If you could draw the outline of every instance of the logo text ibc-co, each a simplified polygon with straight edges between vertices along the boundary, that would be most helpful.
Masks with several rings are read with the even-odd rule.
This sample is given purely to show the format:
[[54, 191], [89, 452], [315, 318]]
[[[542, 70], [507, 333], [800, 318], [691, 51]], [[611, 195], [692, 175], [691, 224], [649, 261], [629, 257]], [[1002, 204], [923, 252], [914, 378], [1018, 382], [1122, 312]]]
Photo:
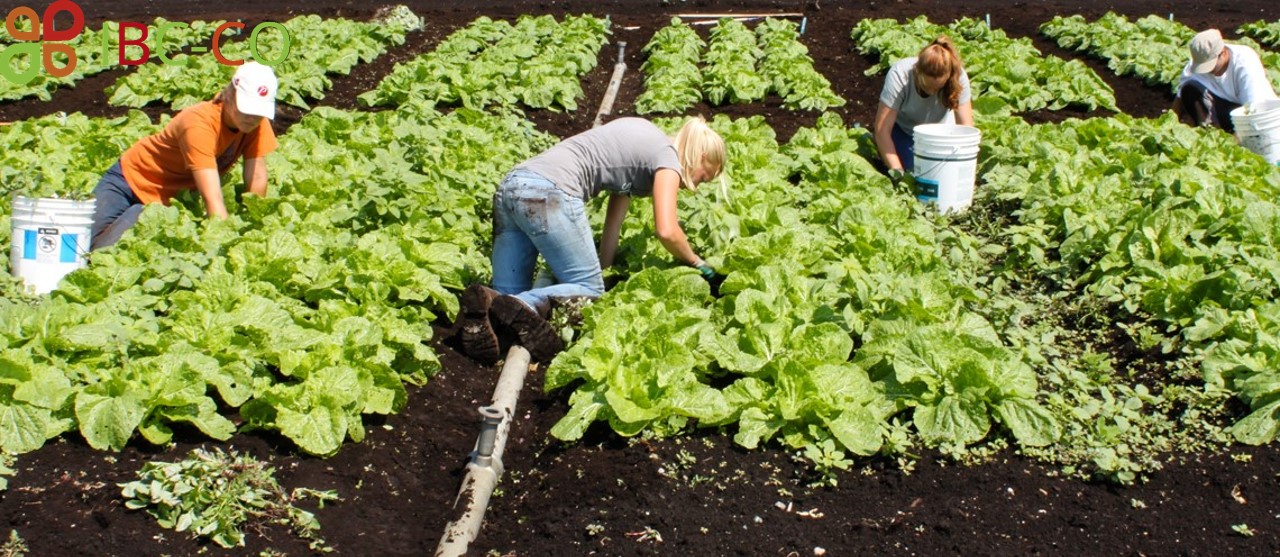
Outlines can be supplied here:
[[[34, 79], [42, 70], [52, 77], [66, 77], [74, 71], [78, 62], [75, 48], [65, 42], [78, 38], [86, 30], [84, 10], [73, 0], [55, 0], [41, 11], [29, 6], [17, 6], [5, 16], [4, 28], [12, 42], [0, 50], [0, 75], [17, 85], [23, 85]], [[163, 47], [166, 33], [190, 26], [181, 22], [166, 22], [154, 29], [140, 22], [121, 21], [115, 37], [115, 58], [120, 66], [134, 66], [147, 63], [153, 56], [145, 41], [154, 34], [156, 49], [155, 57], [162, 63], [170, 61]], [[273, 66], [283, 62], [289, 52], [292, 36], [282, 23], [264, 22], [255, 26], [249, 38], [250, 51], [255, 59], [266, 65]], [[190, 47], [193, 54], [211, 52], [221, 65], [240, 66], [244, 60], [226, 58], [221, 51], [222, 36], [229, 29], [242, 30], [246, 25], [239, 22], [224, 22], [214, 30], [208, 47], [200, 45]], [[272, 28], [283, 35], [283, 47], [271, 59], [259, 52], [257, 42], [259, 33]], [[111, 59], [112, 38], [105, 28], [99, 34], [103, 61]], [[19, 62], [22, 57], [29, 61], [25, 65]]]

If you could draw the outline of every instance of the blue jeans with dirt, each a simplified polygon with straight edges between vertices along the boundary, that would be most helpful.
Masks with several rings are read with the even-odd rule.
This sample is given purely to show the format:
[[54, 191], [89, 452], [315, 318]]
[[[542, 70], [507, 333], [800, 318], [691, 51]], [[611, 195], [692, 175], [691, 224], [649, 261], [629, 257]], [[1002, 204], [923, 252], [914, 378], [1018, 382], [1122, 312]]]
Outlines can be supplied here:
[[[523, 170], [517, 170], [506, 175], [493, 199], [494, 242], [492, 260], [494, 289], [503, 294], [514, 295], [532, 308], [543, 307], [550, 299], [579, 296], [598, 297], [604, 292], [603, 278], [590, 223], [586, 215], [584, 200], [565, 193], [539, 174]], [[532, 289], [536, 260], [540, 253], [559, 283], [550, 286]]]
[[94, 189], [95, 207], [91, 232], [91, 251], [107, 247], [117, 242], [125, 232], [136, 223], [145, 206], [132, 190], [122, 173], [120, 162], [116, 162], [104, 175]]

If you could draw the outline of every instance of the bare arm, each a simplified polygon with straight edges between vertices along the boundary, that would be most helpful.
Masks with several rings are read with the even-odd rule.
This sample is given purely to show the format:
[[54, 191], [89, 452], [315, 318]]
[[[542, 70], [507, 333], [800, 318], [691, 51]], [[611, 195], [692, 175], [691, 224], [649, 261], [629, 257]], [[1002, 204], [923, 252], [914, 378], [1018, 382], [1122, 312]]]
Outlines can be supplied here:
[[883, 161], [887, 168], [891, 170], [902, 170], [903, 166], [892, 140], [892, 129], [896, 122], [897, 110], [891, 108], [883, 103], [879, 103], [874, 122], [874, 139]]
[[226, 218], [228, 215], [223, 198], [220, 177], [216, 169], [209, 168], [194, 170], [192, 173], [195, 180], [197, 189], [203, 198], [209, 216], [221, 218]]
[[264, 158], [245, 159], [243, 166], [243, 176], [244, 182], [247, 186], [247, 192], [260, 197], [265, 197], [267, 192], [267, 186], [268, 176], [266, 163]]
[[697, 266], [705, 263], [692, 250], [679, 223], [677, 213], [677, 194], [680, 187], [680, 177], [676, 171], [664, 168], [657, 171], [654, 178], [653, 199], [656, 234], [660, 242], [677, 260], [688, 265]]
[[970, 101], [959, 105], [956, 110], [956, 118], [957, 124], [967, 126], [974, 126], [974, 119], [972, 105]]
[[615, 257], [620, 235], [621, 224], [626, 215], [630, 201], [630, 196], [618, 194], [610, 194], [608, 203], [603, 231], [599, 248], [599, 258], [602, 269], [611, 266]]

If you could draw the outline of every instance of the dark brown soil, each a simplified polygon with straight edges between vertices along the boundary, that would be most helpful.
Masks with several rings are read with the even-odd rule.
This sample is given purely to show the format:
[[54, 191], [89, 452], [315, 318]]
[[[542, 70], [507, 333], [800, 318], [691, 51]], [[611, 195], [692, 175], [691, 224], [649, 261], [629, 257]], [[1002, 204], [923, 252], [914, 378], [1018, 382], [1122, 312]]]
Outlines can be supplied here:
[[[927, 453], [908, 474], [891, 461], [865, 461], [838, 476], [838, 488], [810, 488], [810, 468], [777, 447], [745, 452], [716, 431], [672, 441], [625, 440], [597, 427], [584, 443], [566, 447], [549, 440], [547, 431], [566, 410], [564, 393], [542, 394], [540, 373], [529, 377], [505, 457], [507, 471], [473, 555], [795, 555], [926, 555], [1272, 555], [1280, 553], [1280, 453], [1273, 447], [1232, 449], [1229, 453], [1171, 457], [1165, 469], [1133, 488], [1054, 478], [1054, 472], [1011, 454], [977, 466], [964, 466]], [[1046, 53], [1075, 58], [1034, 33], [1039, 24], [1060, 13], [1096, 18], [1110, 8], [1134, 16], [1171, 14], [1192, 27], [1220, 26], [1229, 36], [1243, 22], [1280, 19], [1280, 4], [1265, 0], [1208, 3], [1067, 1], [1032, 2], [911, 0], [866, 2], [698, 1], [503, 1], [441, 2], [421, 0], [407, 3], [428, 20], [428, 28], [380, 59], [341, 79], [321, 105], [356, 108], [355, 95], [371, 88], [397, 62], [431, 50], [447, 34], [480, 15], [507, 18], [526, 13], [593, 13], [613, 17], [615, 41], [626, 41], [628, 71], [613, 114], [629, 114], [640, 89], [640, 48], [675, 12], [803, 12], [809, 19], [804, 39], [818, 67], [850, 103], [839, 111], [847, 123], [869, 126], [881, 82], [862, 73], [873, 61], [852, 52], [848, 32], [859, 18], [927, 16], [941, 23], [959, 16], [985, 17], [1014, 36], [1029, 36]], [[239, 435], [224, 445], [272, 461], [284, 486], [336, 489], [344, 500], [317, 512], [326, 539], [337, 555], [423, 555], [435, 551], [478, 429], [476, 408], [490, 399], [497, 370], [478, 366], [436, 340], [445, 368], [426, 388], [411, 389], [406, 412], [368, 424], [368, 439], [327, 460], [298, 456], [289, 444], [269, 436]], [[95, 452], [73, 435], [20, 458], [8, 491], [0, 492], [0, 539], [15, 529], [36, 556], [254, 554], [270, 549], [298, 556], [312, 551], [279, 526], [249, 533], [247, 547], [229, 552], [158, 527], [148, 515], [125, 510], [116, 484], [131, 480], [146, 460], [178, 460], [197, 443], [185, 442], [159, 449], [138, 445], [117, 454]], [[83, 2], [91, 23], [107, 20], [242, 18], [247, 21], [282, 21], [298, 13], [368, 18], [378, 6], [342, 0], [296, 2], [266, 0], [240, 6], [182, 0]], [[124, 112], [106, 105], [102, 90], [123, 72], [112, 71], [55, 94], [53, 102], [0, 102], [0, 122], [64, 111], [106, 116]], [[589, 128], [618, 49], [611, 45], [602, 50], [600, 66], [584, 80], [586, 96], [578, 113], [533, 112], [529, 116], [545, 130], [563, 136]], [[1085, 60], [1115, 88], [1121, 110], [1139, 116], [1156, 116], [1170, 104], [1169, 92], [1112, 74], [1099, 61]], [[784, 140], [816, 115], [782, 111], [776, 98], [754, 105], [695, 109], [701, 114], [765, 115]], [[1040, 122], [1092, 115], [1068, 110], [1025, 115]], [[287, 109], [275, 123], [281, 133], [302, 114]], [[1235, 524], [1254, 529], [1253, 537], [1234, 531]]]

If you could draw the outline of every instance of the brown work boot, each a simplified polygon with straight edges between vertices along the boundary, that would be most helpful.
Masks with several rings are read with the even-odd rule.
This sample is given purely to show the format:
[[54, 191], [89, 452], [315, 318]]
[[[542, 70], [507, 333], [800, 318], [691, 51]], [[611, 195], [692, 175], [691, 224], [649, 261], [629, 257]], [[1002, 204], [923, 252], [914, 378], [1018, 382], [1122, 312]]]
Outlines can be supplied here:
[[[508, 295], [502, 295], [492, 301], [491, 311], [494, 321], [515, 331], [522, 346], [529, 351], [532, 360], [540, 362], [548, 362], [564, 348], [563, 341], [543, 315], [531, 308], [518, 298]], [[548, 308], [542, 308], [544, 313]]]
[[492, 301], [499, 296], [497, 291], [478, 284], [472, 284], [461, 294], [461, 307], [457, 327], [464, 353], [481, 363], [489, 365], [498, 361], [501, 355], [498, 340], [488, 316]]

